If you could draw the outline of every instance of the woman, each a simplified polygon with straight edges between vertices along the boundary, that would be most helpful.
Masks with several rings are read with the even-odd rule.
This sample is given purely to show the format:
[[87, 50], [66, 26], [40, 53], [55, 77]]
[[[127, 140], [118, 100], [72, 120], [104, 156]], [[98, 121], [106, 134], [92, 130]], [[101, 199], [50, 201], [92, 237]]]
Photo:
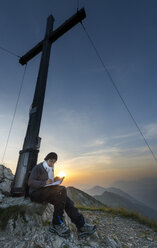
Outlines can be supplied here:
[[83, 216], [74, 205], [73, 201], [67, 196], [66, 187], [60, 185], [50, 186], [45, 186], [52, 183], [58, 179], [54, 177], [54, 165], [58, 158], [57, 153], [51, 152], [45, 157], [44, 162], [37, 164], [32, 170], [28, 182], [29, 190], [29, 194], [32, 201], [40, 202], [46, 202], [50, 203], [54, 205], [54, 211], [53, 215], [52, 224], [49, 229], [50, 232], [54, 232], [63, 237], [70, 235], [70, 230], [63, 221], [64, 209], [70, 218], [72, 222], [76, 225], [78, 232], [78, 236], [80, 237], [85, 235], [94, 233], [96, 230], [96, 226], [89, 225], [85, 223], [85, 220]]

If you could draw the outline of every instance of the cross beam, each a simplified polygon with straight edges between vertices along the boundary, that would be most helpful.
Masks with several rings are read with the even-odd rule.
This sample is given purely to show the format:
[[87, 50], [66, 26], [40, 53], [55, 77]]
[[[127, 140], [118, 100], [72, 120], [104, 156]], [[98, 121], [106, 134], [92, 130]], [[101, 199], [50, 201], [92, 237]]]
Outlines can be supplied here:
[[22, 150], [19, 153], [19, 157], [15, 175], [14, 180], [11, 186], [11, 196], [17, 196], [28, 195], [28, 186], [27, 184], [29, 175], [32, 169], [37, 162], [38, 154], [40, 146], [40, 142], [41, 138], [39, 136], [40, 126], [41, 120], [44, 101], [46, 87], [49, 62], [51, 47], [52, 43], [56, 41], [60, 37], [78, 23], [82, 21], [86, 16], [85, 10], [81, 9], [58, 28], [54, 32], [53, 29], [54, 18], [51, 14], [47, 19], [46, 31], [44, 39], [40, 42], [23, 56], [20, 58], [19, 62], [23, 65], [25, 64], [39, 53], [42, 51], [42, 53], [37, 81], [33, 100], [29, 114], [29, 120]]
[[[77, 24], [83, 20], [86, 16], [86, 14], [84, 8], [80, 9], [82, 10], [76, 11], [78, 12], [66, 21], [58, 28], [54, 31], [51, 32], [49, 36], [49, 39], [51, 43], [55, 42], [55, 41]], [[25, 64], [39, 53], [42, 51], [43, 45], [43, 41], [45, 40], [43, 40], [40, 42], [29, 51], [23, 56], [20, 58], [19, 62], [22, 66], [23, 65]]]

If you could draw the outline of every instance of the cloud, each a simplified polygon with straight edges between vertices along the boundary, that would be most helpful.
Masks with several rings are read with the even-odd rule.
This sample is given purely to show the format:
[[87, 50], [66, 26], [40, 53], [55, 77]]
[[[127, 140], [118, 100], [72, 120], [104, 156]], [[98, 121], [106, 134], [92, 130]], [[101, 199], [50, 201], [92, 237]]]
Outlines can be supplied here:
[[115, 136], [111, 136], [110, 139], [127, 139], [131, 137], [135, 137], [133, 136], [137, 135], [137, 132], [132, 132], [134, 133], [129, 133]]
[[90, 151], [83, 154], [86, 156], [93, 156], [100, 155], [109, 154], [107, 155], [112, 154], [119, 154], [120, 150], [119, 148], [115, 147], [105, 147], [105, 148], [92, 151]]
[[[101, 137], [102, 138], [97, 137], [99, 138], [96, 138], [89, 143], [84, 145], [84, 146], [88, 148], [92, 148], [103, 147], [110, 144], [110, 142], [116, 141], [116, 143], [118, 139], [118, 145], [120, 145], [123, 141], [123, 143], [127, 140], [129, 139], [127, 138], [132, 138], [136, 136], [137, 136], [138, 133], [137, 132], [133, 132], [131, 133], [123, 134], [115, 136], [111, 136], [103, 138]], [[106, 148], [105, 149], [106, 151]]]
[[114, 147], [107, 147], [103, 149], [98, 149], [93, 151], [83, 152], [82, 153], [77, 155], [78, 156], [71, 156], [71, 158], [64, 161], [63, 162], [67, 169], [68, 168], [72, 168], [75, 170], [79, 168], [79, 170], [84, 170], [89, 169], [91, 170], [95, 168], [100, 171], [104, 172], [105, 168], [106, 169], [112, 168], [112, 164], [115, 168], [115, 163], [114, 158], [117, 157], [115, 158], [119, 157], [119, 153], [120, 151], [118, 148]]
[[107, 142], [107, 138], [105, 139], [101, 138], [97, 138], [93, 140], [89, 143], [84, 145], [85, 147], [92, 148], [102, 146], [106, 144]]
[[146, 137], [150, 139], [152, 139], [157, 138], [157, 123], [150, 123], [152, 124], [148, 124], [148, 125], [144, 127], [144, 132]]

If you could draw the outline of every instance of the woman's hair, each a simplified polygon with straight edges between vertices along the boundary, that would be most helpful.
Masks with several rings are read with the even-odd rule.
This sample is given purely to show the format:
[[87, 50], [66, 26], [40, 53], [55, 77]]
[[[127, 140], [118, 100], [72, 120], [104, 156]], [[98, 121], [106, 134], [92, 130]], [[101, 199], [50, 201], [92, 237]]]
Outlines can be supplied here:
[[50, 159], [54, 159], [57, 160], [58, 159], [58, 155], [54, 152], [50, 152], [52, 153], [47, 154], [45, 158], [44, 159], [45, 161]]

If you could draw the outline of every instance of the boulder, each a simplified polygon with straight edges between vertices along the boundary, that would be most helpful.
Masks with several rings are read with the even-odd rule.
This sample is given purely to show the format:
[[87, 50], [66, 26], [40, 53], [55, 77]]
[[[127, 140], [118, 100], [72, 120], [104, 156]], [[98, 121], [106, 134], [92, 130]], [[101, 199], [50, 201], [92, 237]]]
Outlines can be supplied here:
[[[1, 204], [0, 205], [1, 210], [5, 211], [4, 212], [4, 213], [8, 211], [8, 218], [13, 220], [16, 214], [20, 216], [22, 215], [25, 216], [26, 219], [32, 223], [32, 219], [34, 223], [36, 225], [44, 224], [42, 223], [45, 221], [46, 221], [50, 222], [52, 218], [53, 214], [53, 205], [45, 203], [40, 204], [40, 203], [33, 202], [29, 199], [31, 198], [19, 197], [4, 197]], [[7, 227], [7, 223], [3, 223], [6, 224]]]
[[[11, 185], [12, 182], [14, 178], [14, 176], [9, 168], [6, 168], [4, 165], [0, 164], [0, 193], [6, 195], [10, 195]], [[1, 196], [0, 198], [1, 200]]]
[[13, 175], [11, 170], [8, 168], [5, 167], [3, 168], [4, 178], [8, 178], [6, 179], [13, 181], [14, 177], [14, 175]]

